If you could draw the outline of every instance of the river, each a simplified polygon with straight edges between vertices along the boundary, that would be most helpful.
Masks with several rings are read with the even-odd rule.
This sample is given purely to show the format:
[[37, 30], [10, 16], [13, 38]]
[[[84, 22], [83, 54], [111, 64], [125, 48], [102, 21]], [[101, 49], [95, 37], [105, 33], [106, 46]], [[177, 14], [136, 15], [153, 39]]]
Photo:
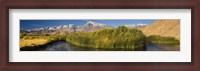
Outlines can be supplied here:
[[[49, 44], [44, 47], [41, 48], [42, 47], [31, 47], [34, 48], [38, 48], [40, 49], [26, 49], [25, 51], [29, 50], [34, 51], [133, 51], [130, 49], [99, 49], [88, 47], [82, 47], [73, 45], [65, 41], [59, 41], [57, 42], [56, 42]], [[179, 51], [180, 49], [180, 45], [163, 45], [153, 44], [149, 44], [145, 47], [147, 48], [141, 51]], [[23, 49], [22, 51], [24, 51]]]

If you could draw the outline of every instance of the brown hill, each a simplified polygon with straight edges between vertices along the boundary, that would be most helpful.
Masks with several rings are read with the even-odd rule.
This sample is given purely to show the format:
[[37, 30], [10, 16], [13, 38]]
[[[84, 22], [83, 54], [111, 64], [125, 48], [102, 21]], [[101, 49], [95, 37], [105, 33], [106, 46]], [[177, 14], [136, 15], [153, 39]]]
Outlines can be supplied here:
[[151, 25], [143, 28], [141, 28], [141, 29], [143, 33], [147, 36], [154, 35], [167, 36], [174, 37], [179, 40], [180, 40], [180, 20], [159, 20], [155, 22]]

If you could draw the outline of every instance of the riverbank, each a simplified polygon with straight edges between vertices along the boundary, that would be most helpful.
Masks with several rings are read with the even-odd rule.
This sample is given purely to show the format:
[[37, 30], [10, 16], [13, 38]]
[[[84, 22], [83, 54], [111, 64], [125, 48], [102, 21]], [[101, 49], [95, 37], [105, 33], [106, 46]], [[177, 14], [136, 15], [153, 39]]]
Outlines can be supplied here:
[[41, 35], [36, 35], [38, 36], [31, 35], [28, 35], [24, 36], [20, 36], [20, 50], [35, 50], [39, 48], [45, 47], [45, 45], [53, 43], [59, 41], [65, 41], [66, 37], [66, 35], [50, 35], [52, 36], [48, 35], [47, 36]]
[[65, 43], [65, 40], [61, 40], [57, 41], [54, 41], [46, 43], [46, 44], [34, 46], [26, 46], [22, 48], [20, 48], [20, 51], [38, 51], [46, 49], [46, 47], [60, 41], [64, 41]]
[[[20, 51], [136, 51], [136, 50], [130, 49], [122, 49], [118, 48], [112, 49], [107, 49], [99, 48], [87, 47], [77, 46], [68, 42], [64, 41], [57, 41], [43, 45], [33, 47], [29, 47], [21, 48]], [[146, 49], [138, 50], [137, 51], [180, 51], [180, 45], [174, 45], [158, 44], [146, 44], [148, 45], [144, 48]]]
[[[35, 51], [44, 49], [49, 46], [47, 45], [52, 45], [60, 41], [65, 41], [65, 42], [73, 45], [76, 47], [81, 47], [77, 49], [83, 49], [87, 48], [88, 50], [92, 49], [99, 50], [104, 50], [119, 51], [117, 50], [124, 51], [128, 50], [135, 51], [142, 51], [146, 50], [146, 46], [147, 46], [150, 44], [161, 44], [165, 45], [172, 44], [180, 44], [180, 41], [175, 39], [174, 37], [163, 37], [156, 35], [146, 37], [140, 30], [134, 29], [129, 29], [125, 27], [122, 26], [115, 29], [105, 29], [94, 32], [86, 32], [76, 33], [65, 35], [32, 35], [20, 36], [20, 50], [23, 51]], [[63, 48], [61, 47], [60, 47], [58, 48]], [[67, 44], [66, 46], [68, 46]], [[63, 47], [65, 47], [64, 45]], [[54, 48], [53, 46], [52, 48]], [[86, 49], [85, 51], [87, 51]]]

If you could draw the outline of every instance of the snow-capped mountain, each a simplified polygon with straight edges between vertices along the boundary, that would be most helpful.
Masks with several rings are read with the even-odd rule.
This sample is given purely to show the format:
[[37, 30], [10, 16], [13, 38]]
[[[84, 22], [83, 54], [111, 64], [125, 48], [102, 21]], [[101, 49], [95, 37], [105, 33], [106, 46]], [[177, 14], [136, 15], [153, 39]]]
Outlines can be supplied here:
[[91, 21], [88, 22], [84, 25], [78, 28], [77, 31], [80, 32], [90, 32], [102, 29], [109, 28], [113, 28], [113, 27], [105, 24], [93, 22]]
[[22, 33], [24, 32], [34, 34], [65, 34], [79, 32], [89, 32], [98, 30], [106, 28], [112, 28], [114, 27], [105, 24], [93, 22], [91, 21], [88, 22], [82, 26], [76, 26], [73, 24], [63, 25], [57, 26], [53, 26], [41, 28], [35, 28], [30, 30], [20, 29], [21, 34]]
[[76, 26], [73, 24], [69, 24], [67, 25], [63, 25], [57, 26], [53, 26], [41, 28], [35, 28], [30, 31], [36, 31], [49, 30], [53, 31], [65, 28], [76, 29]]

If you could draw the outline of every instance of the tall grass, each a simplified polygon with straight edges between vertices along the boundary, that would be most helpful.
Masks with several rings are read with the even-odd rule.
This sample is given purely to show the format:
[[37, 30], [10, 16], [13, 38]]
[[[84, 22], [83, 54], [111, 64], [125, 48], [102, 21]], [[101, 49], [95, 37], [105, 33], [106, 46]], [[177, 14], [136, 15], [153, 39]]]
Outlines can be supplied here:
[[47, 39], [23, 39], [21, 40], [20, 41], [20, 48], [26, 47], [29, 46], [37, 46], [42, 45], [48, 43]]
[[135, 49], [139, 49], [145, 47], [145, 43], [146, 43], [145, 39], [145, 35], [139, 30], [135, 29], [129, 29], [123, 26], [120, 26], [120, 27], [113, 29], [105, 29], [94, 32], [80, 33], [73, 34], [69, 34], [66, 39], [66, 41], [70, 42], [76, 45], [89, 47], [98, 48], [108, 48], [111, 49], [116, 48]]
[[20, 48], [32, 46], [37, 46], [46, 44], [52, 42], [61, 40], [65, 40], [66, 36], [67, 35], [53, 35], [55, 36], [48, 35], [50, 36], [40, 35], [37, 36], [33, 35], [35, 36], [27, 35], [23, 35], [25, 36], [20, 36]]
[[176, 37], [163, 37], [159, 35], [150, 35], [152, 36], [148, 36], [147, 39], [149, 43], [162, 44], [180, 44], [180, 41], [176, 39], [174, 38]]

